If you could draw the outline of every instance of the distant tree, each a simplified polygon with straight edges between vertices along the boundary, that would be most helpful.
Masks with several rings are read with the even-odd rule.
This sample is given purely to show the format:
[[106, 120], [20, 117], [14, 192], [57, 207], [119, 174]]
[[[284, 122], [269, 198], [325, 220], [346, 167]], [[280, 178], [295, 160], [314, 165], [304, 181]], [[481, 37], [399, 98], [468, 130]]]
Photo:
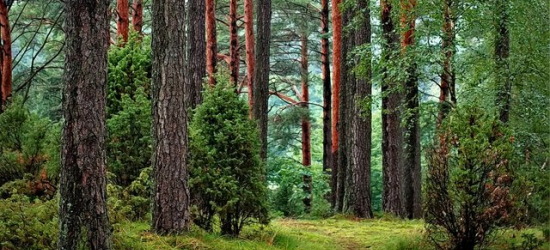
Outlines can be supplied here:
[[497, 87], [496, 105], [499, 111], [500, 120], [504, 123], [508, 123], [510, 115], [511, 103], [512, 80], [510, 78], [510, 71], [508, 59], [510, 54], [510, 38], [508, 26], [509, 13], [509, 0], [495, 0], [495, 24], [496, 22], [495, 31], [495, 48], [494, 52], [496, 69], [495, 70], [495, 76]]
[[111, 229], [107, 212], [106, 201], [106, 169], [105, 144], [106, 128], [105, 124], [106, 110], [107, 65], [108, 35], [104, 28], [108, 25], [108, 9], [110, 0], [87, 1], [69, 0], [65, 3], [65, 28], [66, 36], [63, 110], [65, 119], [62, 140], [60, 186], [60, 202], [59, 217], [60, 229], [58, 245], [58, 249], [77, 249], [83, 237], [85, 248], [91, 249], [111, 249], [110, 241]]
[[117, 26], [117, 38], [122, 38], [123, 42], [118, 45], [120, 46], [124, 46], [124, 44], [128, 41], [129, 31], [129, 0], [117, 0], [116, 12], [117, 16], [116, 22]]
[[143, 22], [143, 0], [133, 0], [132, 11], [132, 25], [134, 30], [140, 34], [142, 34]]
[[440, 76], [441, 80], [439, 85], [440, 89], [439, 104], [440, 106], [437, 122], [439, 125], [450, 111], [452, 106], [456, 104], [456, 80], [454, 62], [453, 58], [456, 52], [455, 38], [456, 34], [455, 28], [456, 18], [456, 6], [459, 0], [443, 0], [443, 23], [441, 39], [442, 41], [442, 46], [441, 51], [443, 55], [442, 71]]
[[11, 32], [8, 13], [9, 10], [7, 0], [0, 0], [0, 37], [2, 41], [2, 45], [0, 47], [1, 51], [0, 52], [0, 79], [1, 77], [0, 86], [0, 113], [2, 112], [3, 106], [5, 106], [7, 100], [12, 94], [12, 53]]
[[329, 33], [329, 0], [322, 0], [321, 5], [321, 12], [320, 10], [321, 18], [321, 62], [323, 85], [323, 170], [326, 171], [331, 168], [331, 143], [332, 145], [331, 136], [331, 92], [330, 65], [330, 49], [328, 33]]
[[215, 77], [217, 61], [217, 42], [216, 19], [216, 13], [215, 0], [205, 0], [206, 7], [205, 5], [206, 12], [205, 16], [206, 22], [205, 26], [206, 30], [206, 41], [207, 45], [206, 52], [206, 68], [209, 79], [209, 85], [211, 86], [215, 85]]
[[333, 208], [336, 208], [338, 197], [337, 193], [338, 179], [338, 159], [339, 137], [338, 131], [339, 115], [339, 109], [340, 105], [339, 101], [342, 55], [342, 15], [339, 6], [342, 0], [333, 0], [332, 5], [333, 54], [332, 87], [332, 93], [331, 136], [332, 136], [331, 141], [332, 145], [331, 154], [332, 159], [331, 170], [331, 189], [332, 193], [331, 202]]
[[254, 29], [253, 0], [244, 0], [244, 17], [245, 35], [246, 65], [246, 69], [247, 73], [246, 80], [249, 108], [250, 117], [253, 118], [253, 110], [254, 102], [253, 93], [255, 66], [255, 47]]
[[238, 85], [239, 77], [240, 55], [239, 57], [240, 50], [239, 46], [238, 27], [237, 23], [238, 19], [238, 0], [229, 0], [229, 21], [228, 19], [229, 27], [229, 37], [230, 35], [229, 44], [229, 68], [231, 80], [236, 87]]

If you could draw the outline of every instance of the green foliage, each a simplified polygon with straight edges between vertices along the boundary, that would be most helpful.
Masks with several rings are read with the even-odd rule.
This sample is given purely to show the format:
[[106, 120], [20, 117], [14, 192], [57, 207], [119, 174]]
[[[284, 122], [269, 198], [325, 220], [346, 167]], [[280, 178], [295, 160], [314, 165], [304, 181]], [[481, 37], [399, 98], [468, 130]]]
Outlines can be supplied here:
[[245, 102], [239, 99], [233, 88], [225, 86], [228, 81], [219, 77], [217, 87], [205, 91], [204, 102], [195, 110], [190, 127], [190, 186], [193, 202], [195, 220], [196, 224], [211, 231], [214, 216], [219, 215], [223, 234], [238, 235], [243, 226], [254, 221], [267, 224], [267, 204], [265, 176], [265, 170], [259, 155], [260, 144], [256, 124], [248, 119], [248, 108]]
[[132, 221], [142, 221], [148, 219], [151, 205], [152, 181], [151, 175], [152, 171], [151, 167], [143, 169], [137, 178], [128, 186], [124, 188], [118, 185], [111, 183], [107, 184], [108, 201], [109, 215], [112, 223], [118, 224], [123, 222]]
[[447, 249], [471, 249], [484, 243], [496, 226], [506, 222], [512, 211], [513, 205], [510, 189], [513, 179], [513, 166], [509, 160], [512, 155], [512, 146], [510, 133], [498, 120], [484, 112], [481, 108], [473, 106], [464, 106], [455, 110], [443, 125], [439, 135], [439, 142], [429, 151], [428, 160], [426, 207], [426, 218], [428, 234], [430, 238], [438, 248]]

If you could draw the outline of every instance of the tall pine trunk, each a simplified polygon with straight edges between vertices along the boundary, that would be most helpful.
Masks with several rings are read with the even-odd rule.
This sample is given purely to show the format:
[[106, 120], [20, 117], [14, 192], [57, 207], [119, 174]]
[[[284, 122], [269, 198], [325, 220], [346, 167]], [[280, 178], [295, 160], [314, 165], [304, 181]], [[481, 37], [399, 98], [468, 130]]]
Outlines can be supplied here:
[[401, 51], [406, 67], [403, 71], [405, 74], [404, 86], [405, 90], [405, 104], [406, 114], [404, 118], [404, 156], [404, 178], [403, 182], [404, 194], [404, 201], [405, 217], [410, 218], [422, 218], [421, 193], [421, 167], [420, 156], [421, 152], [420, 137], [419, 112], [419, 96], [416, 64], [414, 56], [414, 49], [415, 43], [414, 38], [416, 17], [414, 13], [416, 8], [416, 0], [400, 0], [401, 10], [400, 24], [403, 31], [401, 41]]
[[184, 85], [186, 81], [184, 71], [184, 63], [185, 53], [184, 49], [185, 39], [184, 22], [185, 2], [177, 0], [155, 0], [152, 7], [152, 65], [153, 69], [152, 84], [152, 94], [153, 102], [152, 106], [153, 120], [153, 155], [152, 160], [154, 181], [153, 194], [152, 221], [152, 228], [156, 233], [163, 234], [177, 233], [189, 230], [190, 225], [189, 206], [190, 197], [188, 185], [187, 155], [188, 149], [187, 118], [185, 108], [189, 105], [184, 103]]
[[215, 4], [215, 0], [205, 0], [205, 6], [206, 12], [205, 16], [206, 22], [205, 26], [206, 28], [206, 64], [206, 68], [209, 79], [209, 85], [212, 86], [216, 83], [215, 77], [217, 60], [217, 34], [216, 27]]
[[123, 43], [119, 45], [123, 46], [128, 40], [129, 28], [129, 0], [117, 0], [117, 4], [116, 8], [117, 12], [117, 38], [122, 37], [123, 39]]
[[270, 65], [270, 49], [271, 27], [271, 0], [257, 0], [257, 24], [255, 58], [256, 63], [253, 93], [254, 102], [253, 111], [254, 119], [258, 120], [258, 125], [261, 143], [261, 158], [265, 161], [267, 158], [267, 140], [268, 118], [269, 81]]
[[321, 5], [321, 55], [322, 78], [323, 86], [323, 172], [325, 172], [331, 168], [331, 114], [331, 81], [330, 76], [329, 41], [327, 36], [329, 31], [329, 0], [322, 0]]
[[402, 99], [397, 80], [390, 73], [390, 69], [387, 63], [395, 60], [396, 53], [399, 49], [399, 37], [395, 29], [392, 17], [392, 6], [389, 0], [381, 0], [380, 4], [382, 9], [381, 18], [384, 42], [383, 49], [383, 56], [386, 63], [383, 68], [382, 91], [383, 95], [382, 102], [382, 141], [383, 163], [383, 190], [382, 201], [383, 211], [389, 213], [396, 215], [401, 216], [403, 211], [403, 186], [402, 181], [403, 177], [402, 146], [403, 142], [402, 133], [400, 126], [400, 119], [399, 106]]
[[[301, 77], [302, 107], [307, 110], [308, 117], [303, 117], [301, 122], [302, 132], [302, 163], [305, 168], [311, 168], [311, 124], [309, 120], [309, 71], [308, 48], [308, 38], [305, 32], [301, 34], [301, 65], [300, 69]], [[306, 213], [311, 212], [312, 192], [312, 176], [306, 173], [303, 177], [303, 189], [306, 196], [303, 200]]]
[[66, 34], [63, 102], [64, 124], [62, 139], [60, 182], [59, 186], [60, 196], [59, 216], [60, 230], [58, 245], [58, 249], [75, 250], [83, 238], [87, 249], [110, 249], [110, 241], [111, 229], [108, 216], [106, 202], [106, 161], [105, 146], [106, 126], [105, 122], [106, 113], [107, 57], [109, 35], [105, 27], [109, 25], [108, 14], [109, 0], [88, 1], [68, 0], [65, 3], [65, 26], [64, 30]]
[[0, 65], [1, 69], [0, 74], [1, 81], [0, 82], [0, 114], [6, 104], [7, 100], [12, 94], [12, 56], [11, 35], [11, 31], [9, 21], [9, 14], [8, 7], [5, 0], [0, 0], [0, 37], [2, 41], [1, 49], [0, 53]]
[[340, 89], [341, 65], [342, 55], [342, 16], [339, 7], [341, 0], [333, 0], [332, 5], [332, 17], [333, 39], [333, 49], [332, 92], [331, 135], [331, 154], [332, 158], [331, 169], [331, 194], [332, 192], [331, 203], [333, 209], [337, 210], [338, 190], [338, 160], [339, 136], [338, 132], [339, 116], [339, 111], [340, 105], [339, 101]]
[[240, 60], [239, 59], [239, 50], [238, 29], [237, 22], [238, 0], [230, 0], [229, 5], [229, 27], [230, 43], [229, 47], [230, 55], [230, 64], [229, 62], [230, 78], [231, 82], [236, 86], [238, 85]]
[[253, 4], [253, 0], [244, 0], [244, 15], [245, 37], [246, 58], [247, 76], [248, 99], [249, 107], [249, 112], [251, 119], [253, 116], [253, 108], [254, 104], [253, 91], [253, 84], [255, 68], [254, 47], [254, 27]]
[[442, 53], [444, 56], [444, 60], [442, 66], [440, 85], [439, 110], [437, 121], [438, 127], [450, 111], [452, 106], [456, 103], [455, 78], [455, 75], [453, 63], [453, 58], [456, 49], [454, 42], [455, 38], [454, 25], [455, 19], [453, 11], [456, 0], [443, 0], [443, 15], [442, 38]]
[[143, 0], [133, 0], [133, 3], [132, 10], [133, 8], [132, 25], [134, 30], [140, 34], [142, 34], [143, 24]]
[[189, 0], [188, 23], [188, 50], [187, 54], [188, 58], [187, 70], [189, 75], [186, 79], [188, 81], [185, 85], [185, 93], [186, 103], [189, 104], [189, 108], [194, 109], [198, 104], [202, 103], [202, 99], [203, 79], [206, 73], [205, 69], [206, 65], [206, 59], [205, 55], [206, 51], [205, 24], [205, 15], [206, 13], [204, 0]]
[[[354, 215], [360, 218], [373, 218], [371, 188], [371, 161], [372, 113], [370, 105], [363, 105], [369, 103], [372, 97], [371, 82], [372, 74], [371, 61], [372, 57], [369, 51], [368, 54], [356, 60], [357, 64], [365, 68], [364, 74], [356, 76], [357, 80], [356, 85], [355, 101], [353, 109], [354, 114], [353, 127], [353, 173], [354, 195], [355, 199], [353, 211]], [[358, 16], [359, 25], [355, 33], [355, 42], [357, 46], [370, 46], [371, 40], [371, 33], [370, 12], [368, 0], [357, 0]]]
[[510, 40], [508, 26], [508, 0], [496, 0], [495, 11], [496, 34], [495, 39], [495, 63], [496, 67], [495, 72], [495, 76], [497, 88], [496, 107], [498, 108], [499, 118], [503, 123], [508, 123], [510, 114], [511, 102], [512, 81], [509, 76], [509, 70], [508, 59], [510, 52]]

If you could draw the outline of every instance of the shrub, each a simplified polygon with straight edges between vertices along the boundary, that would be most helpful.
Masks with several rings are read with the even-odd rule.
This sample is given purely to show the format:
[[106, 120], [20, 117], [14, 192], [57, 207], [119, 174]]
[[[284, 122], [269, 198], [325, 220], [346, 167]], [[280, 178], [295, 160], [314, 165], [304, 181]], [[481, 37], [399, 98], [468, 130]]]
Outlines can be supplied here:
[[212, 230], [213, 219], [216, 214], [219, 218], [221, 223], [221, 233], [234, 236], [239, 234], [243, 226], [254, 222], [267, 223], [266, 187], [264, 167], [259, 155], [260, 145], [256, 123], [249, 119], [247, 106], [244, 101], [240, 100], [233, 87], [227, 87], [228, 80], [220, 77], [217, 86], [204, 92], [204, 103], [199, 105], [195, 111], [190, 126], [190, 186], [193, 203], [194, 222], [205, 230]]
[[439, 143], [427, 152], [428, 166], [426, 185], [427, 189], [426, 220], [429, 237], [436, 246], [441, 249], [455, 249], [472, 250], [477, 246], [484, 244], [488, 236], [496, 226], [506, 221], [512, 208], [512, 199], [510, 193], [510, 189], [513, 179], [509, 158], [512, 151], [511, 138], [505, 128], [499, 121], [483, 112], [481, 108], [471, 107], [464, 107], [455, 111], [442, 126], [439, 136]]

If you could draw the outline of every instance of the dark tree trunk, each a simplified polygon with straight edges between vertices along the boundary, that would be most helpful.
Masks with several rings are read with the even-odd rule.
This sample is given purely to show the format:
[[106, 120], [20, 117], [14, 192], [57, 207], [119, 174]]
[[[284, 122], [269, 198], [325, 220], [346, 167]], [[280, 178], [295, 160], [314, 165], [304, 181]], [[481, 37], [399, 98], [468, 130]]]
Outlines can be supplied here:
[[229, 5], [229, 25], [230, 43], [229, 47], [230, 55], [230, 64], [229, 62], [230, 78], [231, 82], [236, 86], [238, 85], [240, 60], [239, 59], [239, 45], [238, 32], [237, 17], [238, 5], [237, 0], [230, 0]]
[[244, 10], [245, 42], [246, 56], [247, 78], [246, 76], [248, 92], [249, 113], [251, 118], [253, 117], [253, 108], [254, 104], [253, 91], [253, 85], [255, 65], [254, 50], [254, 27], [253, 20], [254, 22], [253, 7], [253, 0], [244, 0]]
[[125, 46], [123, 45], [128, 41], [129, 27], [129, 1], [127, 0], [117, 0], [117, 23], [116, 21], [117, 27], [117, 38], [122, 37], [123, 39], [123, 43], [119, 45], [121, 46]]
[[407, 111], [404, 121], [404, 179], [403, 183], [404, 193], [404, 202], [405, 216], [410, 219], [422, 217], [421, 194], [421, 167], [420, 156], [421, 152], [420, 137], [419, 112], [419, 96], [416, 64], [413, 53], [411, 51], [415, 45], [414, 37], [416, 17], [414, 13], [416, 8], [416, 0], [401, 0], [400, 4], [402, 9], [401, 12], [400, 25], [403, 30], [401, 42], [401, 47], [402, 57], [405, 59], [407, 67], [403, 70], [406, 74], [404, 82], [405, 92], [405, 107]]
[[321, 9], [321, 32], [322, 36], [321, 41], [321, 64], [322, 70], [323, 92], [323, 172], [325, 172], [331, 168], [331, 97], [331, 83], [330, 74], [329, 43], [327, 35], [329, 31], [329, 0], [322, 0]]
[[65, 122], [62, 137], [60, 190], [60, 208], [59, 212], [60, 230], [58, 249], [64, 249], [69, 250], [76, 249], [83, 237], [87, 249], [110, 249], [110, 239], [111, 229], [107, 212], [106, 199], [106, 162], [105, 145], [106, 127], [105, 122], [106, 114], [107, 55], [109, 35], [105, 28], [109, 24], [108, 15], [109, 0], [88, 1], [68, 0], [65, 3], [65, 31], [66, 35], [63, 110]]
[[2, 42], [0, 54], [0, 65], [1, 69], [0, 74], [1, 81], [0, 82], [0, 114], [8, 99], [12, 93], [12, 56], [11, 35], [11, 31], [9, 21], [8, 7], [5, 0], [0, 0], [0, 35]]
[[454, 23], [455, 19], [453, 11], [454, 3], [455, 0], [443, 0], [443, 11], [442, 44], [442, 52], [444, 56], [443, 67], [441, 74], [439, 105], [439, 112], [437, 122], [438, 127], [450, 111], [452, 106], [456, 103], [455, 80], [455, 76], [453, 64], [453, 57], [456, 49], [454, 42], [455, 38], [454, 27]]
[[339, 114], [340, 102], [339, 104], [341, 70], [342, 50], [342, 16], [339, 7], [341, 0], [333, 0], [332, 7], [333, 46], [333, 61], [332, 97], [331, 130], [331, 162], [331, 191], [332, 195], [331, 204], [334, 210], [338, 211], [337, 205], [338, 197], [338, 172], [339, 170], [338, 165], [339, 133], [338, 135]]
[[253, 92], [254, 103], [253, 110], [254, 119], [258, 120], [258, 125], [261, 143], [261, 158], [266, 161], [267, 157], [267, 140], [268, 118], [269, 81], [270, 65], [270, 49], [271, 27], [271, 0], [257, 0], [257, 23], [255, 60], [256, 62]]
[[188, 82], [185, 85], [185, 96], [186, 100], [185, 103], [190, 105], [187, 107], [194, 109], [198, 104], [202, 103], [202, 99], [203, 79], [206, 73], [205, 69], [206, 65], [206, 59], [205, 55], [206, 51], [205, 24], [205, 0], [189, 0], [188, 23], [188, 54], [187, 66], [189, 77], [185, 78]]
[[[353, 128], [353, 173], [354, 195], [355, 199], [353, 211], [354, 215], [361, 218], [373, 218], [373, 214], [371, 204], [372, 200], [371, 195], [371, 137], [372, 132], [371, 119], [372, 115], [371, 106], [362, 105], [364, 100], [371, 100], [371, 80], [372, 76], [371, 61], [371, 56], [370, 54], [355, 62], [359, 65], [363, 65], [366, 69], [363, 75], [357, 75], [356, 90], [355, 96]], [[355, 33], [355, 42], [357, 46], [370, 45], [371, 41], [371, 29], [369, 4], [367, 0], [357, 0], [359, 24], [358, 28]]]
[[[402, 132], [400, 126], [400, 122], [399, 105], [402, 99], [397, 81], [389, 74], [389, 69], [386, 64], [383, 69], [382, 90], [383, 95], [382, 102], [382, 127], [383, 177], [383, 199], [382, 201], [383, 211], [396, 215], [401, 216], [403, 211], [403, 204], [402, 181], [403, 177], [402, 146]], [[386, 0], [381, 0], [382, 15], [381, 18], [384, 42], [383, 51], [384, 61], [389, 62], [395, 59], [395, 55], [399, 48], [399, 38], [394, 26], [392, 18], [392, 7], [390, 2]]]
[[495, 68], [497, 90], [496, 105], [499, 112], [499, 119], [504, 123], [508, 123], [510, 114], [512, 83], [509, 74], [509, 70], [508, 59], [510, 51], [510, 40], [508, 26], [508, 0], [496, 0], [495, 13], [496, 11], [496, 26], [495, 49], [495, 60], [496, 70]]
[[[309, 71], [308, 48], [308, 38], [306, 33], [302, 33], [301, 38], [301, 66], [300, 71], [301, 75], [302, 101], [302, 107], [308, 110], [309, 108]], [[309, 168], [311, 167], [311, 125], [308, 117], [303, 117], [301, 126], [302, 128], [302, 163], [304, 167]], [[312, 192], [312, 175], [304, 175], [303, 178], [304, 185], [303, 188], [306, 196], [303, 200], [304, 205], [306, 213], [309, 213], [311, 210]]]
[[153, 69], [152, 84], [152, 91], [153, 103], [152, 107], [153, 119], [153, 156], [152, 160], [154, 181], [152, 216], [152, 229], [159, 234], [177, 233], [189, 230], [190, 225], [189, 208], [189, 199], [187, 157], [188, 147], [187, 120], [184, 99], [184, 85], [186, 81], [184, 73], [185, 44], [184, 17], [185, 9], [183, 1], [175, 0], [159, 0], [153, 1], [152, 14], [152, 65]]
[[215, 4], [215, 0], [205, 0], [206, 4], [206, 12], [205, 16], [206, 22], [205, 26], [206, 28], [207, 45], [206, 52], [206, 60], [207, 68], [206, 66], [207, 73], [209, 77], [209, 85], [214, 86], [216, 82], [215, 78], [217, 59], [217, 36], [216, 27]]
[[133, 12], [132, 21], [133, 29], [140, 34], [142, 34], [143, 22], [143, 0], [134, 0], [133, 3]]

